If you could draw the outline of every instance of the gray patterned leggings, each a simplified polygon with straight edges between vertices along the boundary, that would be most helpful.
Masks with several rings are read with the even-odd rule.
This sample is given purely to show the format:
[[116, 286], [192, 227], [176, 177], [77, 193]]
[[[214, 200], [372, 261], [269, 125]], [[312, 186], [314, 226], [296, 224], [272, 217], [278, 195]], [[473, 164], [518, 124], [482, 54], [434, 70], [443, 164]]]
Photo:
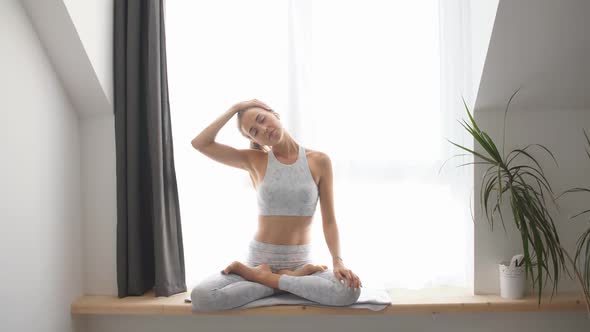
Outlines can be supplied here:
[[[192, 311], [218, 311], [232, 309], [243, 305], [258, 299], [280, 293], [288, 292], [323, 305], [340, 306], [345, 306], [355, 303], [360, 295], [361, 289], [346, 288], [349, 282], [345, 277], [345, 284], [341, 283], [331, 269], [304, 276], [297, 276], [281, 275], [279, 281], [279, 288], [275, 289], [256, 282], [248, 281], [239, 275], [231, 273], [226, 276], [220, 271], [209, 276], [194, 287], [191, 293]], [[246, 265], [253, 267], [263, 264], [268, 264], [273, 273], [283, 269], [295, 270], [311, 262], [311, 244], [299, 245], [278, 245], [260, 242], [253, 239], [250, 241]]]

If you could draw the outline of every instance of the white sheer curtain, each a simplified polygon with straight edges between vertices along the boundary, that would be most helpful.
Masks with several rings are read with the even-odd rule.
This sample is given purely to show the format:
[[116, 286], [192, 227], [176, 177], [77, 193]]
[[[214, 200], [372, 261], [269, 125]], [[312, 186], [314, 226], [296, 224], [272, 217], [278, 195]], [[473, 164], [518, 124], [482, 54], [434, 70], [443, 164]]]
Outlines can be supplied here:
[[[445, 285], [468, 286], [472, 273], [472, 244], [469, 191], [474, 178], [469, 173], [471, 166], [455, 167], [470, 160], [453, 157], [438, 174], [443, 161], [460, 152], [443, 138], [470, 146], [457, 121], [465, 114], [460, 97], [468, 91], [469, 45], [464, 43], [468, 20], [461, 19], [467, 3], [435, 0], [406, 2], [376, 1], [279, 0], [256, 1], [223, 0], [189, 2], [167, 1], [166, 17], [169, 81], [176, 163], [183, 227], [188, 287], [210, 274], [218, 272], [233, 260], [244, 259], [248, 242], [254, 234], [257, 224], [256, 197], [247, 173], [215, 162], [200, 154], [190, 146], [190, 140], [235, 102], [255, 98], [262, 100], [279, 112], [284, 126], [305, 147], [325, 152], [331, 157], [334, 170], [335, 212], [340, 231], [341, 251], [346, 265], [359, 275], [365, 286], [418, 288]], [[330, 266], [331, 260], [321, 227], [321, 212], [318, 206], [313, 229], [314, 259]], [[249, 142], [238, 133], [234, 117], [217, 136], [218, 142], [246, 149]]]

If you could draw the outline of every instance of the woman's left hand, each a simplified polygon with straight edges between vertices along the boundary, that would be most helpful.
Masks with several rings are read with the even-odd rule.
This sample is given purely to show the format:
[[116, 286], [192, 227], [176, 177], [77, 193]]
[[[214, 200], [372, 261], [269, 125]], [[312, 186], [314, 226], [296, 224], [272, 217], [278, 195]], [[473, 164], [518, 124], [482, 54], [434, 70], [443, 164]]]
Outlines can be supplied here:
[[362, 284], [358, 276], [355, 274], [349, 269], [345, 267], [343, 263], [335, 263], [333, 269], [334, 273], [337, 278], [342, 282], [344, 282], [342, 278], [346, 278], [349, 282], [347, 287], [350, 288], [357, 288], [362, 287]]

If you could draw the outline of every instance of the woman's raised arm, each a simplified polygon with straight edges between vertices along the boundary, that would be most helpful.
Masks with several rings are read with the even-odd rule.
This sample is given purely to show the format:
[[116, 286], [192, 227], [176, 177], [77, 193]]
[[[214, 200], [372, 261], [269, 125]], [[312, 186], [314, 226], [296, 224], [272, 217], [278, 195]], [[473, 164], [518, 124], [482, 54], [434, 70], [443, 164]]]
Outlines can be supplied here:
[[247, 170], [249, 169], [248, 149], [239, 150], [227, 145], [221, 144], [214, 141], [221, 128], [238, 112], [253, 107], [260, 107], [270, 109], [267, 105], [253, 98], [253, 100], [237, 103], [225, 112], [212, 123], [208, 126], [191, 141], [192, 146], [199, 151], [212, 159], [227, 165]]

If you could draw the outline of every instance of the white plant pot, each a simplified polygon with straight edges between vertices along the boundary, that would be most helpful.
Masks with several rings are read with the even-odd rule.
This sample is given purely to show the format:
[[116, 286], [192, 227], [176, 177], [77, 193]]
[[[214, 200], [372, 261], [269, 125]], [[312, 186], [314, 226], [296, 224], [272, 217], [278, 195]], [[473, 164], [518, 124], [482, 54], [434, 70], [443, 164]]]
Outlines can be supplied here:
[[525, 266], [523, 263], [520, 267], [510, 266], [510, 262], [501, 262], [499, 265], [500, 289], [500, 297], [508, 299], [518, 299], [523, 298], [526, 294]]

